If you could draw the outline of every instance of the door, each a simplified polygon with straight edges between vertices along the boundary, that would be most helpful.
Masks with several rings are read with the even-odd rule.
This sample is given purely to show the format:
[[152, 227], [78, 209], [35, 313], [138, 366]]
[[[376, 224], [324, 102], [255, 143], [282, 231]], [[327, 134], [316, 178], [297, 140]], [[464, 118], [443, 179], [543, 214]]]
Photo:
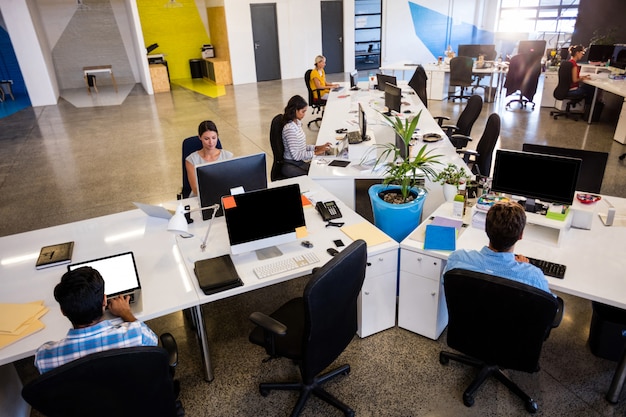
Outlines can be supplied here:
[[257, 81], [263, 81], [281, 79], [280, 59], [279, 50], [277, 26], [276, 7], [275, 3], [250, 4], [255, 62]]
[[329, 74], [334, 73], [340, 73], [344, 72], [343, 51], [343, 1], [321, 1], [322, 38], [322, 53], [326, 58], [327, 64], [324, 71]]

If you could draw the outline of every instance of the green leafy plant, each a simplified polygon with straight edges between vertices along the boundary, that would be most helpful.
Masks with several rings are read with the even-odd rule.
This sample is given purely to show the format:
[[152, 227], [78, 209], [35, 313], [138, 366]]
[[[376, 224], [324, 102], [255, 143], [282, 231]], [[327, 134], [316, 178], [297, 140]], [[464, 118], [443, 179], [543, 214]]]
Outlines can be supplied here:
[[[432, 155], [432, 150], [428, 151], [426, 145], [422, 146], [414, 157], [407, 154], [406, 158], [402, 158], [401, 150], [393, 143], [386, 143], [375, 147], [382, 150], [374, 165], [378, 167], [381, 163], [385, 163], [385, 178], [383, 182], [384, 185], [394, 184], [400, 186], [401, 202], [404, 203], [410, 200], [410, 189], [415, 186], [419, 186], [423, 184], [425, 179], [429, 179], [434, 180], [438, 174], [432, 166], [442, 163], [438, 160], [442, 155]], [[387, 122], [402, 139], [405, 145], [408, 149], [421, 115], [421, 110], [413, 119], [403, 119], [397, 116], [391, 116], [381, 113]]]
[[471, 177], [469, 173], [463, 168], [451, 163], [450, 163], [435, 177], [435, 181], [441, 184], [445, 184], [445, 183], [457, 186], [462, 182], [467, 182]]

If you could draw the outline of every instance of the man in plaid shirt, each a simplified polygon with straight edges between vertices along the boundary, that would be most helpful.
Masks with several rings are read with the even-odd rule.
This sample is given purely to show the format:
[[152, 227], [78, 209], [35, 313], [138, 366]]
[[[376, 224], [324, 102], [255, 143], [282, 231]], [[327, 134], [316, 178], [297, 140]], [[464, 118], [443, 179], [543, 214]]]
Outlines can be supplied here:
[[118, 318], [110, 320], [103, 320], [104, 311], [107, 304], [107, 298], [104, 292], [104, 281], [99, 272], [91, 267], [82, 267], [65, 273], [54, 290], [55, 299], [59, 302], [62, 312], [71, 322], [73, 326], [69, 331], [65, 339], [55, 342], [47, 342], [38, 349], [35, 356], [35, 366], [43, 373], [69, 362], [92, 353], [113, 349], [136, 346], [155, 346], [158, 342], [158, 338], [143, 322], [137, 321], [130, 309], [129, 296], [118, 297], [108, 300], [108, 307], [110, 312]]

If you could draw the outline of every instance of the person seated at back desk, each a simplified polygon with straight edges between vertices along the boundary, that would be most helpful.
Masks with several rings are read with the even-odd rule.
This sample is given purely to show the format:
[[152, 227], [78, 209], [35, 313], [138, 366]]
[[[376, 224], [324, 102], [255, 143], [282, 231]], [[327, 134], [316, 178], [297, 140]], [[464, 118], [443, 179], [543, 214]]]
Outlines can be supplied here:
[[[158, 337], [142, 322], [136, 320], [130, 308], [129, 296], [121, 296], [108, 300], [104, 292], [104, 280], [97, 270], [86, 266], [65, 273], [54, 290], [54, 296], [60, 306], [62, 313], [71, 321], [73, 328], [69, 330], [66, 338], [56, 342], [47, 342], [36, 351], [35, 364], [41, 374], [67, 363], [93, 353], [113, 349], [137, 346], [157, 346]], [[107, 304], [111, 313], [119, 318], [103, 321], [104, 311]]]
[[219, 137], [217, 127], [213, 121], [207, 120], [200, 123], [198, 130], [198, 135], [203, 145], [202, 149], [192, 153], [185, 159], [185, 167], [187, 171], [188, 180], [192, 190], [190, 197], [198, 196], [198, 188], [196, 176], [196, 166], [229, 159], [233, 158], [233, 153], [226, 150], [217, 148]]
[[580, 65], [577, 63], [582, 59], [585, 54], [585, 47], [581, 45], [573, 45], [575, 46], [570, 46], [569, 51], [571, 57], [570, 61], [572, 64], [572, 82], [570, 86], [569, 94], [584, 97], [586, 110], [587, 112], [592, 97], [593, 97], [594, 88], [590, 85], [584, 84], [584, 81], [592, 79], [590, 75], [580, 75], [581, 69]]
[[451, 269], [458, 268], [485, 273], [509, 279], [533, 286], [550, 293], [547, 280], [541, 270], [535, 266], [530, 264], [527, 257], [514, 253], [514, 248], [517, 241], [521, 240], [526, 222], [526, 215], [523, 207], [516, 202], [498, 202], [489, 209], [486, 218], [485, 230], [489, 240], [489, 245], [484, 247], [480, 251], [456, 250], [449, 256], [444, 273]]
[[[327, 100], [331, 88], [336, 88], [340, 86], [339, 84], [330, 83], [330, 84], [326, 82], [324, 67], [326, 66], [326, 59], [323, 55], [318, 55], [315, 59], [315, 65], [311, 73], [310, 86], [313, 91], [314, 97], [318, 99]], [[326, 87], [328, 88], [321, 91], [316, 91], [317, 89], [321, 89]]]

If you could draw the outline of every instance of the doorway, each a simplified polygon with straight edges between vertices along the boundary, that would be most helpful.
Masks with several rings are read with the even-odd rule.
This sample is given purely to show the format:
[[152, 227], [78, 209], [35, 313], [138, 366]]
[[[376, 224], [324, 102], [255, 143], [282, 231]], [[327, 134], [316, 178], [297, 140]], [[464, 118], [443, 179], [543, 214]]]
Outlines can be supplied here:
[[256, 73], [257, 81], [264, 81], [281, 79], [280, 59], [277, 26], [276, 7], [276, 3], [250, 4], [253, 37]]
[[322, 44], [322, 54], [327, 58], [327, 65], [325, 69], [326, 73], [344, 73], [344, 65], [343, 58], [344, 54], [343, 43], [343, 1], [332, 1], [321, 1]]

